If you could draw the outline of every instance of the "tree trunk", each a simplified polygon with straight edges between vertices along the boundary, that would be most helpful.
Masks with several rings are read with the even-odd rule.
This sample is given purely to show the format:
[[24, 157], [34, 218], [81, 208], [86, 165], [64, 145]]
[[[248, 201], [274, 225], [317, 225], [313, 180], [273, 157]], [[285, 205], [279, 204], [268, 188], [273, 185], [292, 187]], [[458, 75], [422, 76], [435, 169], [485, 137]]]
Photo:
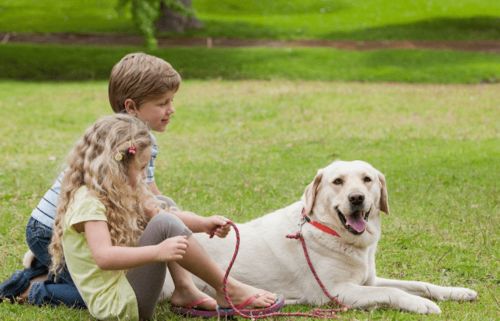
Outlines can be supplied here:
[[[193, 16], [187, 16], [182, 13], [175, 11], [165, 6], [165, 4], [161, 1], [160, 10], [160, 16], [155, 24], [157, 31], [164, 32], [182, 32], [187, 29], [200, 28], [204, 25], [195, 17]], [[186, 8], [192, 8], [192, 0], [180, 0]]]

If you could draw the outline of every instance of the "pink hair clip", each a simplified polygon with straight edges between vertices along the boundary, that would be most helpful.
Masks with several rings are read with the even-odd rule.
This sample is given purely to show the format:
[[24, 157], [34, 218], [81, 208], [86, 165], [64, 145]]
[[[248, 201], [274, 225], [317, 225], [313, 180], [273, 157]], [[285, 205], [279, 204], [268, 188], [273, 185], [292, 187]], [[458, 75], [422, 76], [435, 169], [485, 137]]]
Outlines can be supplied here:
[[133, 145], [132, 145], [127, 149], [129, 150], [127, 150], [129, 154], [134, 155], [136, 154], [137, 150], [135, 146]]

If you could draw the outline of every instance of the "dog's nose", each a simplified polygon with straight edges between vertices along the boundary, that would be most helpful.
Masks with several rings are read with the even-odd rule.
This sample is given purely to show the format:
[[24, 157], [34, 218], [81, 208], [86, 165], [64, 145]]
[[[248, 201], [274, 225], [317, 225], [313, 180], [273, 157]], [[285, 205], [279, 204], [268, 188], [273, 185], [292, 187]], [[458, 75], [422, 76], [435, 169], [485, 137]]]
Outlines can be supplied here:
[[365, 197], [363, 194], [359, 193], [350, 193], [348, 197], [349, 200], [352, 205], [361, 205], [364, 201]]

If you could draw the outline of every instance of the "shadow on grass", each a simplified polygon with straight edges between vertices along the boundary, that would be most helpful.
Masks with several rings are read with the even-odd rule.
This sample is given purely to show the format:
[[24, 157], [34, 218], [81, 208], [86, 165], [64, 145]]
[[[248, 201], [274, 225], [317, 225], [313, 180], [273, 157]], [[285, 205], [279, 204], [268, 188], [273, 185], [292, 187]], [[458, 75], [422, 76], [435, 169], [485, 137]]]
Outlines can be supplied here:
[[350, 39], [355, 40], [359, 39], [382, 40], [462, 40], [466, 39], [475, 40], [483, 40], [500, 39], [500, 17], [492, 16], [477, 16], [466, 18], [451, 18], [443, 17], [418, 21], [413, 23], [397, 24], [373, 28], [369, 28], [348, 32], [333, 32], [324, 37], [328, 39]]
[[[317, 36], [318, 38], [332, 40], [500, 40], [500, 18], [495, 16], [477, 16], [465, 18], [451, 18], [443, 17], [418, 21], [412, 23], [396, 24], [350, 31], [329, 33]], [[260, 24], [238, 21], [222, 21], [204, 20], [205, 26], [203, 30], [185, 32], [185, 36], [204, 36], [238, 38], [271, 39], [298, 39], [307, 37], [299, 25], [295, 30], [286, 25], [282, 28]], [[335, 18], [331, 17], [332, 24], [335, 24]]]
[[[351, 51], [322, 48], [214, 48], [210, 49], [198, 47], [188, 48], [176, 47], [157, 50], [152, 53], [163, 58], [172, 63], [185, 79], [209, 79], [218, 78], [231, 80], [244, 79], [277, 79], [345, 81], [453, 83], [467, 83], [498, 82], [500, 78], [500, 55], [472, 52], [420, 50], [397, 50]], [[39, 81], [52, 80], [58, 81], [107, 79], [112, 66], [126, 53], [143, 50], [137, 47], [117, 48], [14, 44], [0, 45], [0, 77], [4, 79], [31, 80]]]

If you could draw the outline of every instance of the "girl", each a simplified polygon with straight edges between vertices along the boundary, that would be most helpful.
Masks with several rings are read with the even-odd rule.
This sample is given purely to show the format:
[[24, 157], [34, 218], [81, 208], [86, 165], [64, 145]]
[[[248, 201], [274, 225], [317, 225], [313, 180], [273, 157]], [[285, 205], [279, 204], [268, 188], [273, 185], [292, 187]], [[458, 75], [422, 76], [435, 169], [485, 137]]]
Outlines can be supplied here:
[[[144, 181], [144, 174], [150, 158], [152, 141], [147, 126], [139, 119], [131, 116], [118, 114], [102, 118], [88, 129], [69, 155], [68, 166], [63, 178], [60, 198], [50, 250], [52, 257], [51, 271], [57, 276], [66, 264], [76, 286], [92, 315], [102, 320], [143, 320], [151, 318], [164, 281], [168, 263], [176, 262], [215, 288], [218, 306], [227, 306], [222, 289], [223, 271], [206, 254], [193, 237], [191, 231], [174, 215], [161, 211]], [[284, 300], [269, 292], [257, 289], [230, 278], [226, 288], [237, 308], [256, 309], [268, 312], [279, 310]], [[231, 314], [230, 309], [223, 309], [223, 314]]]
[[[154, 143], [155, 139], [153, 132], [161, 133], [165, 131], [172, 118], [175, 111], [173, 100], [181, 84], [181, 78], [178, 72], [166, 61], [158, 57], [142, 53], [131, 53], [123, 57], [112, 69], [109, 80], [109, 101], [114, 112], [133, 115], [148, 124], [153, 141], [151, 157], [147, 170], [146, 183], [155, 196], [164, 200], [169, 212], [180, 218], [194, 232], [204, 232], [212, 234], [216, 229], [216, 235], [220, 236], [217, 231], [218, 226], [229, 231], [224, 219], [216, 215], [205, 217], [179, 209], [172, 200], [162, 195], [156, 184], [155, 175], [155, 163], [159, 153], [158, 145]], [[24, 261], [25, 269], [17, 271], [8, 279], [0, 285], [0, 301], [5, 297], [12, 301], [25, 302], [36, 305], [56, 305], [63, 304], [70, 307], [86, 308], [86, 306], [73, 282], [67, 269], [61, 271], [56, 282], [51, 274], [47, 275], [51, 260], [48, 250], [52, 235], [63, 175], [62, 172], [33, 210], [26, 228], [26, 240], [33, 255], [28, 256], [29, 260]], [[171, 263], [168, 268], [175, 283], [175, 290], [171, 295], [171, 304], [180, 307], [196, 307], [207, 310], [215, 310], [217, 305], [215, 300], [198, 290], [194, 284], [190, 273], [175, 263]]]

